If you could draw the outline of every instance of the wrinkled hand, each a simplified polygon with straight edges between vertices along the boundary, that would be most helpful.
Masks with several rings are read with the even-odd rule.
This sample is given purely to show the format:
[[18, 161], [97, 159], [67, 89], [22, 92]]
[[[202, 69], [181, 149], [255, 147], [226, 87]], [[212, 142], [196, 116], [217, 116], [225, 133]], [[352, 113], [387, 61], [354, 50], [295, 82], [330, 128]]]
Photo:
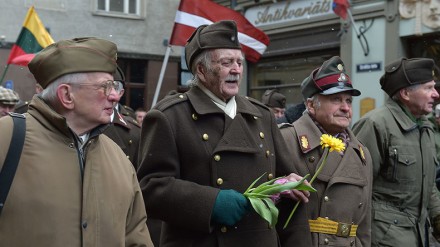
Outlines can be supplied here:
[[[301, 201], [306, 203], [310, 200], [307, 198], [311, 195], [309, 191], [301, 191], [294, 189], [292, 190], [286, 191], [272, 195], [270, 198], [276, 203], [282, 198], [280, 197], [286, 197], [297, 201]], [[304, 178], [294, 173], [292, 173], [285, 177], [277, 180], [273, 183], [280, 184], [284, 184], [288, 182], [296, 182]], [[306, 179], [304, 182], [305, 184], [310, 186], [309, 182]]]

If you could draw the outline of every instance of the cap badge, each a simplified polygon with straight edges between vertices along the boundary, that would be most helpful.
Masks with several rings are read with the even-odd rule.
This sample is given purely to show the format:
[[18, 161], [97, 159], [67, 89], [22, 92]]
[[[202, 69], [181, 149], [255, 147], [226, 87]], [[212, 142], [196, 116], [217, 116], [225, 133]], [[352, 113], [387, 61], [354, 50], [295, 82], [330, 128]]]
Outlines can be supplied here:
[[337, 67], [337, 68], [339, 71], [343, 71], [343, 69], [344, 69], [342, 64], [338, 64]]
[[[347, 81], [347, 76], [343, 73], [341, 73], [338, 79], [338, 81], [343, 82]], [[339, 65], [338, 66], [339, 68]]]

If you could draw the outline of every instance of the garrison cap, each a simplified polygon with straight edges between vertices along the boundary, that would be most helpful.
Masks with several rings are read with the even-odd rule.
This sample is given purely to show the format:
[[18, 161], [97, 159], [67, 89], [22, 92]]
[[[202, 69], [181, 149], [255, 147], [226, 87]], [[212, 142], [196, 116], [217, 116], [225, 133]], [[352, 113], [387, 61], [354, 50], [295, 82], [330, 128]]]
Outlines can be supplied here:
[[14, 91], [10, 89], [0, 86], [0, 103], [4, 104], [5, 105], [15, 105], [19, 102], [19, 98], [18, 94]]
[[278, 92], [277, 91], [276, 89], [272, 89], [270, 90], [266, 90], [263, 95], [262, 98], [262, 103], [269, 107], [278, 108], [285, 108], [286, 102], [286, 97], [282, 94]]
[[338, 93], [343, 92], [349, 92], [353, 96], [358, 96], [362, 93], [358, 90], [353, 88], [351, 81], [349, 77], [346, 73], [344, 64], [340, 57], [335, 56], [325, 61], [322, 66], [314, 70], [308, 77], [304, 79], [301, 85], [301, 92], [304, 98], [305, 99], [309, 98], [318, 93], [322, 95], [329, 95]]
[[117, 66], [116, 71], [113, 73], [114, 81], [118, 81], [122, 83], [124, 86], [125, 84], [125, 76], [122, 70], [119, 66]]
[[191, 67], [194, 60], [203, 50], [208, 49], [226, 48], [233, 49], [241, 49], [238, 37], [237, 27], [235, 21], [229, 20], [224, 20], [208, 25], [201, 25], [194, 31], [192, 35], [188, 40], [185, 46], [185, 58], [188, 69], [191, 70]]
[[36, 55], [31, 61], [28, 66], [38, 83], [44, 88], [45, 88], [56, 79], [66, 74], [84, 72], [107, 72], [112, 74], [116, 71], [117, 48], [115, 44], [107, 40], [91, 37], [85, 37], [81, 38], [76, 38], [68, 40], [62, 40], [48, 46], [38, 53]]
[[403, 88], [413, 85], [419, 84], [423, 84], [434, 80], [434, 69], [435, 65], [434, 60], [427, 58], [415, 58], [409, 59], [405, 58], [401, 58], [392, 62], [385, 67], [385, 71], [380, 80], [381, 87], [389, 96], [393, 96], [396, 92]]

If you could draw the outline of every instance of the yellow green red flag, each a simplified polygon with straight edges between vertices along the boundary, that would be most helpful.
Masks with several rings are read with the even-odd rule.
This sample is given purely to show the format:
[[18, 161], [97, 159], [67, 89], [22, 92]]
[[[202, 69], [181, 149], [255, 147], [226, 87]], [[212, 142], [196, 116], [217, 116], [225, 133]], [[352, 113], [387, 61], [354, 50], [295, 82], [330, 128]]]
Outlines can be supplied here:
[[33, 5], [28, 11], [22, 29], [16, 42], [12, 48], [8, 59], [6, 64], [13, 64], [25, 66], [31, 61], [35, 54], [54, 42], [54, 41], [48, 32], [35, 11]]

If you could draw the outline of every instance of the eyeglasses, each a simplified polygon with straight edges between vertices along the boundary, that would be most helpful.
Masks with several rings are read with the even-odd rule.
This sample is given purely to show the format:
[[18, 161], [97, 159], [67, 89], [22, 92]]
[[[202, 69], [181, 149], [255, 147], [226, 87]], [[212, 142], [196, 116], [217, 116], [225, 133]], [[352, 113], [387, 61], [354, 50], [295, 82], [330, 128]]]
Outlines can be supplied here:
[[88, 86], [93, 86], [97, 89], [103, 88], [104, 90], [104, 94], [107, 96], [109, 96], [111, 92], [112, 89], [114, 89], [120, 97], [124, 93], [123, 84], [119, 81], [115, 81], [109, 80], [97, 85], [93, 83], [77, 83], [71, 84], [69, 85]]

